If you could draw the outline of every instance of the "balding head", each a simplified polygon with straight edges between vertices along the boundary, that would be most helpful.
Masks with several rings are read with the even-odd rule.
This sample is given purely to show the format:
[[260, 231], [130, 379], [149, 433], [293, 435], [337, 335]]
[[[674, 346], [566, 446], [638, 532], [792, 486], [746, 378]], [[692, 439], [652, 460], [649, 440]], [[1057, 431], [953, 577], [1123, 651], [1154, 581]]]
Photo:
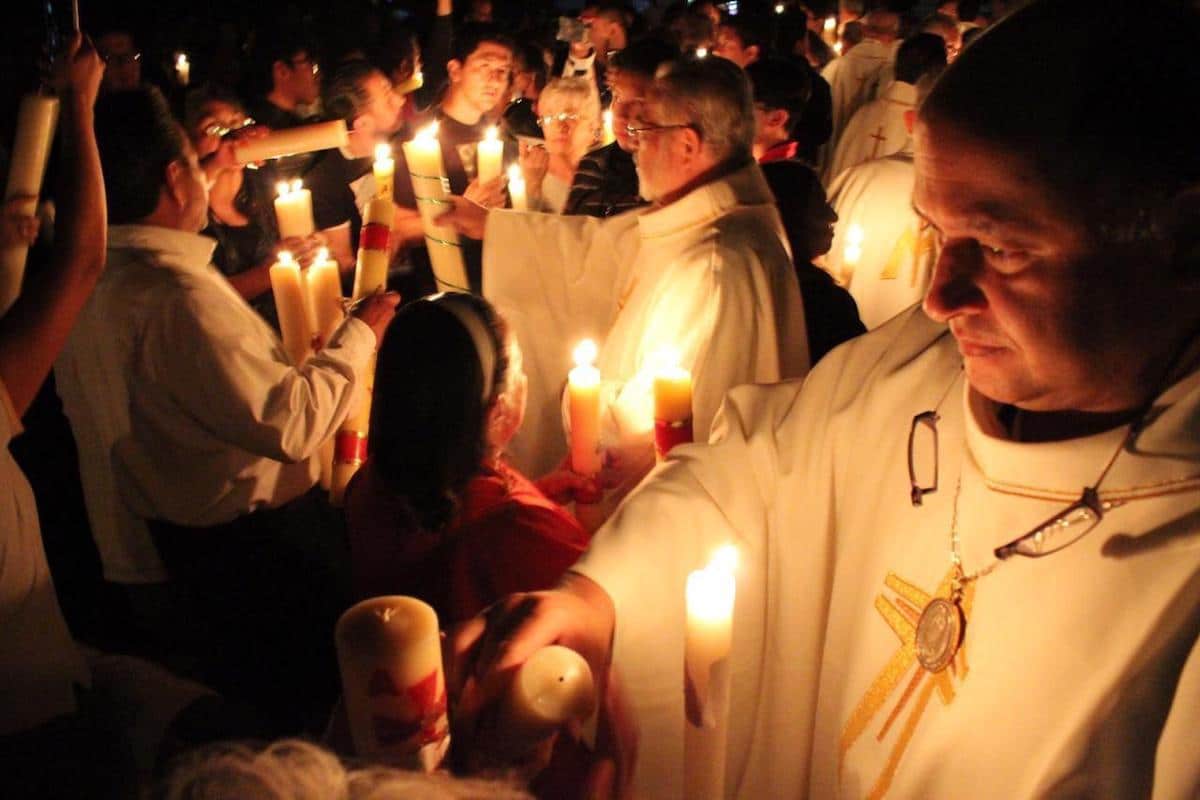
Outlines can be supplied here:
[[[1144, 48], [1136, 59], [1119, 59], [1128, 34], [1110, 24], [1127, 10], [1121, 0], [1058, 0], [1030, 4], [987, 31], [946, 71], [920, 109], [922, 123], [946, 126], [1024, 158], [1062, 207], [1079, 209], [1089, 223], [1115, 241], [1159, 239], [1180, 211], [1173, 198], [1191, 187], [1200, 187], [1200, 154], [1193, 131], [1178, 118], [1179, 110], [1194, 106], [1200, 83], [1200, 60], [1196, 59], [1195, 43], [1200, 40], [1200, 16], [1182, 0], [1146, 0], [1145, 12], [1157, 21], [1162, 38], [1154, 48]], [[1186, 238], [1200, 244], [1200, 232]]]
[[900, 29], [900, 20], [899, 15], [893, 12], [882, 10], [874, 10], [862, 18], [865, 36], [885, 43], [893, 42], [898, 38]]

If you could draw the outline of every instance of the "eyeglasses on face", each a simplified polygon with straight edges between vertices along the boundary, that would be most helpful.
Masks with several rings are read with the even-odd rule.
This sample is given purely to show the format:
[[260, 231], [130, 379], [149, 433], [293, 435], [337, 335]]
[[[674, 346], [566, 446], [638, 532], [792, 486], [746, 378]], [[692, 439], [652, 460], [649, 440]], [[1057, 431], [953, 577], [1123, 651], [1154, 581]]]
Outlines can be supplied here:
[[540, 116], [537, 121], [542, 128], [546, 128], [555, 123], [563, 125], [572, 124], [578, 122], [580, 118], [579, 113], [565, 112], [556, 114]]
[[685, 128], [694, 129], [693, 125], [689, 123], [681, 123], [679, 124], [649, 125], [632, 126], [634, 125], [626, 125], [626, 132], [632, 138], [637, 139], [642, 137], [646, 134], [660, 131]]
[[290, 60], [291, 66], [296, 69], [303, 69], [306, 67], [310, 68], [313, 75], [319, 74], [320, 68], [319, 64], [309, 56], [302, 56]]

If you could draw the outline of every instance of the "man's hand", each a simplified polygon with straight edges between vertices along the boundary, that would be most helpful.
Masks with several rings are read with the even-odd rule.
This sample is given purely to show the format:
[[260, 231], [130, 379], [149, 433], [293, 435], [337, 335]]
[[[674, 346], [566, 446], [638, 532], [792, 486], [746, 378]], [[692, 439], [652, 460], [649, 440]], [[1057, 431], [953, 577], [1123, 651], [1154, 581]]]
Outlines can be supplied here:
[[462, 235], [477, 240], [482, 240], [486, 226], [488, 210], [464, 197], [456, 195], [449, 195], [447, 199], [453, 207], [440, 215], [434, 220], [438, 225], [452, 228]]
[[395, 315], [397, 307], [401, 299], [399, 294], [395, 292], [385, 292], [379, 291], [367, 297], [353, 309], [352, 315], [364, 322], [373, 330], [376, 336], [377, 346], [382, 340], [384, 334], [390, 322]]
[[94, 105], [105, 69], [105, 65], [90, 40], [78, 32], [73, 32], [66, 39], [64, 47], [56, 59], [51, 83], [60, 96], [72, 96], [78, 101], [81, 107], [91, 109]]
[[291, 237], [281, 240], [278, 249], [289, 251], [297, 262], [303, 267], [311, 266], [321, 248], [328, 249], [329, 245], [324, 235], [319, 232], [302, 237]]
[[36, 241], [40, 226], [40, 219], [35, 215], [29, 213], [30, 209], [36, 209], [37, 197], [21, 195], [13, 197], [4, 202], [0, 215], [0, 249], [18, 246], [30, 246]]
[[464, 192], [463, 197], [485, 208], [504, 207], [506, 201], [505, 190], [505, 177], [502, 175], [481, 185], [477, 180], [472, 180]]
[[447, 686], [455, 708], [456, 736], [471, 737], [480, 712], [493, 704], [508, 685], [515, 670], [537, 650], [551, 644], [561, 644], [575, 650], [587, 660], [599, 685], [604, 685], [610, 660], [614, 613], [611, 598], [598, 584], [579, 574], [568, 572], [556, 590], [510, 595], [455, 630], [447, 641]]
[[535, 484], [541, 492], [558, 504], [565, 504], [572, 501], [588, 503], [599, 502], [603, 493], [603, 487], [597, 478], [581, 475], [569, 469], [569, 456], [558, 468], [536, 480]]

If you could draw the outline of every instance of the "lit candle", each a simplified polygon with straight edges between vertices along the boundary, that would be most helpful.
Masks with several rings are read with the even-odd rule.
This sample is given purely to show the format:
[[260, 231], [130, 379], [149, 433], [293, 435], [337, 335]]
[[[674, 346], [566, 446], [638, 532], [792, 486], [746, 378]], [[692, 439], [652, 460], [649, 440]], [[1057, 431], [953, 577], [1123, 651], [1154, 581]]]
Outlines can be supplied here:
[[659, 459], [664, 458], [675, 445], [693, 442], [692, 415], [692, 377], [689, 371], [679, 366], [679, 353], [669, 348], [658, 351], [652, 360], [654, 364], [653, 381], [655, 444], [656, 454]]
[[394, 91], [398, 94], [407, 94], [418, 90], [423, 87], [423, 73], [417, 70], [410, 78], [394, 87]]
[[327, 248], [320, 248], [313, 264], [304, 271], [305, 283], [307, 293], [310, 328], [315, 340], [315, 350], [325, 345], [345, 316], [342, 303], [341, 286], [337, 261], [330, 259]]
[[516, 671], [503, 702], [497, 725], [497, 742], [507, 755], [514, 757], [527, 753], [565, 724], [574, 721], [582, 723], [592, 716], [596, 708], [596, 691], [592, 673], [586, 661], [575, 651], [559, 645], [551, 645], [538, 650]]
[[512, 210], [527, 211], [527, 206], [526, 183], [518, 165], [514, 164], [508, 168], [508, 189]]
[[[16, 130], [5, 195], [6, 200], [27, 195], [30, 199], [21, 203], [18, 212], [23, 215], [34, 216], [37, 210], [37, 199], [40, 194], [45, 170], [53, 140], [59, 111], [59, 100], [53, 97], [31, 94], [22, 98], [18, 111]], [[20, 292], [28, 250], [26, 245], [18, 244], [4, 248], [0, 253], [0, 316], [4, 315], [15, 301]]]
[[485, 138], [479, 142], [477, 149], [477, 179], [480, 184], [486, 183], [500, 177], [502, 173], [503, 144], [498, 137], [498, 132], [495, 126], [489, 126], [485, 133]]
[[315, 225], [312, 209], [312, 198], [311, 191], [304, 188], [301, 179], [295, 179], [289, 183], [285, 181], [277, 182], [278, 196], [274, 202], [280, 238], [305, 237], [315, 232]]
[[603, 123], [602, 145], [606, 146], [615, 141], [615, 135], [613, 127], [613, 113], [611, 109], [607, 109], [602, 113]]
[[190, 77], [190, 63], [186, 53], [178, 52], [175, 57], [175, 70], [178, 82], [180, 85], [185, 87], [189, 85]]
[[823, 37], [827, 43], [831, 44], [837, 40], [837, 20], [835, 16], [830, 16], [825, 18], [823, 25]]
[[832, 48], [836, 54], [840, 56], [842, 54], [844, 47], [842, 41], [839, 40], [833, 43]]
[[435, 278], [440, 290], [467, 291], [469, 287], [457, 233], [452, 229], [439, 226], [435, 222], [436, 217], [451, 207], [450, 194], [435, 122], [420, 130], [412, 140], [402, 144], [414, 190], [414, 194], [422, 219], [426, 243]]
[[[361, 390], [356, 391], [351, 411], [340, 427], [334, 440], [330, 487], [330, 503], [336, 507], [342, 504], [345, 488], [366, 459], [375, 365], [373, 357], [361, 375]], [[389, 196], [373, 198], [368, 204], [360, 239], [353, 293], [355, 301], [386, 288], [390, 252], [389, 247], [391, 224], [396, 208]]]
[[730, 545], [720, 548], [706, 567], [689, 574], [686, 584], [687, 623], [685, 637], [685, 688], [684, 797], [701, 800], [723, 798], [730, 681], [729, 663], [736, 584], [734, 574], [737, 558], [737, 550]]
[[785, 5], [782, 3], [777, 3], [774, 8], [775, 13], [778, 15], [782, 15], [785, 11]]
[[848, 226], [845, 235], [845, 240], [843, 250], [842, 266], [843, 284], [848, 284], [855, 268], [861, 260], [863, 251], [863, 245], [865, 241], [865, 231], [859, 223], [853, 223]]
[[299, 266], [289, 251], [279, 251], [278, 261], [269, 268], [269, 276], [280, 326], [284, 349], [294, 366], [299, 367], [311, 353], [312, 334], [310, 330], [304, 290]]
[[597, 347], [591, 339], [582, 341], [575, 349], [573, 355], [576, 366], [568, 374], [568, 400], [571, 429], [570, 434], [570, 463], [572, 471], [582, 475], [593, 476], [600, 471], [602, 464], [599, 430], [600, 410], [600, 372], [594, 365], [597, 354]]
[[704, 47], [698, 47], [695, 52], [696, 57], [700, 59], [706, 58], [708, 54], [708, 49]]
[[375, 153], [375, 159], [373, 165], [373, 171], [376, 184], [376, 196], [392, 198], [394, 190], [394, 181], [395, 163], [390, 146], [385, 143], [376, 144]]
[[335, 632], [343, 693], [354, 747], [358, 757], [386, 761], [406, 768], [433, 771], [441, 764], [449, 745], [446, 693], [437, 616], [432, 607], [412, 597], [386, 596], [365, 600], [348, 609], [338, 621]]
[[319, 123], [272, 131], [266, 136], [250, 139], [238, 140], [235, 145], [235, 155], [238, 163], [243, 164], [338, 147], [346, 147], [349, 141], [347, 128], [344, 120], [335, 120], [330, 122]]

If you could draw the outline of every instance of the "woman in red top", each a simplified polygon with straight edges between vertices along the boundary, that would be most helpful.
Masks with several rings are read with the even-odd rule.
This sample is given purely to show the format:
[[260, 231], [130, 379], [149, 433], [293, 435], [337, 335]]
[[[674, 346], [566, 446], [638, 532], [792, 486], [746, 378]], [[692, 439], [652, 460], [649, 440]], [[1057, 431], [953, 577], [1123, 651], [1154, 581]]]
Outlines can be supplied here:
[[378, 354], [367, 461], [348, 488], [345, 501], [356, 594], [363, 597], [397, 593], [418, 597], [433, 606], [443, 627], [467, 619], [507, 594], [551, 587], [587, 546], [588, 537], [572, 515], [545, 495], [543, 487], [557, 493], [585, 487], [582, 479], [562, 471], [535, 484], [502, 460], [503, 449], [522, 424], [526, 384], [519, 348], [495, 310], [481, 297], [454, 292], [415, 302], [400, 311], [389, 327]]

